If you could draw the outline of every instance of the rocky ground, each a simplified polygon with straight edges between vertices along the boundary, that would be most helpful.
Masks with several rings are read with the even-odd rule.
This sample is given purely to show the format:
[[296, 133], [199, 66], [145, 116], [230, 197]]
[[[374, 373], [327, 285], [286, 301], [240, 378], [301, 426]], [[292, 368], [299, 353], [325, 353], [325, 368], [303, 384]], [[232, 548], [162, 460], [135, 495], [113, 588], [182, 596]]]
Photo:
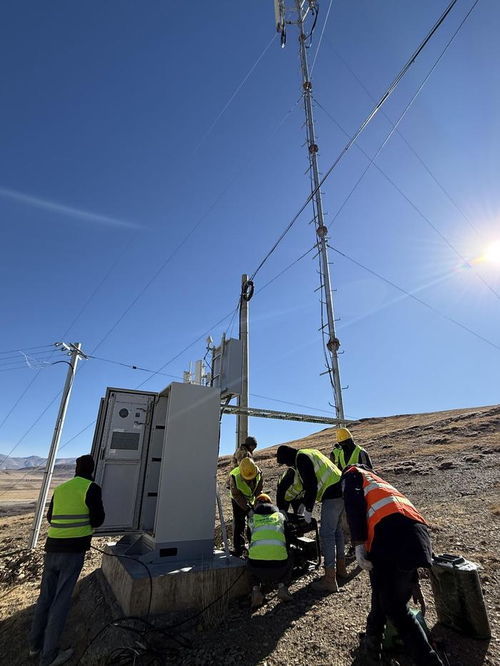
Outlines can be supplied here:
[[[288, 605], [279, 604], [271, 592], [263, 609], [251, 614], [246, 598], [229, 604], [223, 600], [200, 616], [181, 624], [183, 618], [162, 616], [152, 619], [153, 626], [147, 627], [139, 622], [131, 623], [132, 632], [108, 624], [121, 615], [99, 570], [101, 554], [92, 550], [88, 555], [64, 635], [64, 644], [75, 646], [75, 657], [69, 664], [149, 663], [200, 665], [239, 664], [243, 666], [327, 665], [362, 666], [358, 635], [363, 629], [369, 604], [369, 585], [367, 575], [349, 564], [351, 579], [343, 585], [339, 594], [322, 597], [310, 592], [307, 584], [316, 576], [312, 572], [291, 584], [294, 601]], [[458, 553], [481, 565], [481, 578], [492, 629], [491, 641], [472, 640], [437, 625], [429, 581], [424, 577], [423, 587], [428, 603], [427, 622], [444, 646], [451, 666], [500, 665], [500, 533], [498, 529], [500, 510], [498, 471], [500, 448], [500, 406], [463, 410], [362, 420], [351, 428], [356, 440], [368, 449], [378, 472], [411, 498], [431, 524], [435, 552]], [[2, 647], [2, 663], [14, 665], [29, 663], [26, 639], [42, 567], [43, 552], [40, 546], [31, 554], [16, 551], [25, 544], [32, 516], [19, 510], [15, 516], [2, 505], [0, 496], [0, 530], [2, 536], [0, 558], [0, 641]], [[265, 489], [273, 493], [281, 470], [275, 463], [275, 448], [259, 451], [256, 459], [266, 478]], [[117, 650], [145, 641], [157, 652], [157, 661], [153, 661], [154, 653], [119, 662]], [[331, 449], [332, 431], [328, 429], [292, 445], [315, 447], [327, 452]], [[224, 488], [229, 466], [229, 457], [222, 457], [219, 464], [219, 484]], [[101, 547], [106, 539], [94, 539], [94, 545]], [[229, 503], [225, 500], [225, 515], [229, 518]], [[397, 660], [405, 666], [405, 656], [400, 656]]]

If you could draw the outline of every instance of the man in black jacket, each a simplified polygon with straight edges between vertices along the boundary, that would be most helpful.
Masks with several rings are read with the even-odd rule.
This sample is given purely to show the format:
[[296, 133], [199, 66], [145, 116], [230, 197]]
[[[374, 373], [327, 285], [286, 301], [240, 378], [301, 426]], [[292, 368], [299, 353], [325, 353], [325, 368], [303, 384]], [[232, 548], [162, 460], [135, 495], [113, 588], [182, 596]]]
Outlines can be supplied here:
[[278, 464], [284, 464], [296, 470], [296, 482], [302, 484], [304, 495], [302, 501], [305, 508], [303, 516], [306, 523], [311, 523], [312, 513], [316, 501], [321, 503], [320, 533], [321, 547], [324, 559], [325, 575], [311, 584], [312, 590], [329, 593], [339, 592], [336, 576], [340, 578], [345, 576], [344, 536], [340, 524], [344, 509], [340, 479], [342, 473], [326, 456], [316, 449], [298, 449], [285, 445], [278, 446], [276, 455]]
[[369, 571], [372, 590], [371, 609], [367, 619], [366, 634], [366, 666], [381, 664], [382, 640], [387, 619], [391, 621], [417, 666], [442, 666], [442, 662], [430, 645], [424, 630], [406, 606], [413, 594], [414, 601], [423, 599], [419, 586], [417, 568], [422, 567], [429, 568], [432, 563], [432, 552], [429, 532], [425, 520], [406, 497], [395, 488], [362, 465], [350, 465], [344, 471], [342, 477], [345, 508], [358, 563], [362, 569]]
[[41, 655], [40, 666], [57, 666], [69, 660], [73, 653], [73, 649], [59, 651], [59, 642], [70, 606], [72, 593], [84, 563], [85, 553], [90, 547], [93, 530], [104, 522], [105, 515], [99, 486], [93, 482], [94, 460], [89, 454], [77, 458], [74, 478], [55, 488], [47, 516], [50, 525], [45, 546], [44, 568], [40, 594], [35, 611], [30, 636], [30, 656]]

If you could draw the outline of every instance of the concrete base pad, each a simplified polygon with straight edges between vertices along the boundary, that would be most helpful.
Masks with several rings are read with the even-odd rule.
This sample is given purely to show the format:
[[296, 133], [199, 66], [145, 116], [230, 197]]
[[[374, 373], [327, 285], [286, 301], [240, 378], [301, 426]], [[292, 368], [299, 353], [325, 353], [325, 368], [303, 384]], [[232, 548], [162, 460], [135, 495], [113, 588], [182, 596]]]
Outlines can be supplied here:
[[[102, 570], [125, 616], [143, 616], [148, 613], [159, 614], [167, 612], [203, 608], [220, 597], [233, 598], [245, 595], [250, 591], [245, 561], [232, 556], [227, 557], [223, 551], [215, 551], [211, 559], [202, 561], [184, 562], [164, 562], [147, 565], [121, 556], [126, 548], [117, 544], [105, 546], [109, 555], [104, 555], [102, 561]], [[151, 573], [151, 582], [147, 572]]]

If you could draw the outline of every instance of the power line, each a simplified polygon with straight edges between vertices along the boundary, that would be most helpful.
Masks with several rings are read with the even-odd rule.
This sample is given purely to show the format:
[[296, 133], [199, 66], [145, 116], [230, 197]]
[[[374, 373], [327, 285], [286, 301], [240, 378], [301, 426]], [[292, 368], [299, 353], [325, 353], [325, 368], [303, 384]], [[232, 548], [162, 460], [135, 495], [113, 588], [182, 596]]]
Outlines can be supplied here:
[[500, 351], [500, 345], [493, 342], [467, 326], [461, 322], [445, 314], [440, 310], [431, 305], [414, 294], [406, 290], [387, 278], [378, 273], [374, 270], [366, 266], [352, 257], [332, 246], [329, 246], [333, 251], [374, 276], [393, 287], [413, 300], [424, 306], [442, 318], [454, 324], [482, 341]]
[[9, 350], [1, 351], [0, 354], [6, 354], [19, 352], [21, 349], [25, 351], [30, 351], [34, 350], [45, 349], [51, 347], [53, 347], [53, 344], [48, 344], [44, 345], [31, 347], [21, 347], [23, 348], [17, 347], [19, 348]]
[[[374, 117], [386, 102], [427, 44], [448, 15], [458, 0], [453, 0], [432, 28], [416, 50], [394, 79], [386, 91], [379, 100], [362, 123], [346, 144], [320, 181], [317, 187], [310, 193], [305, 202], [287, 226], [280, 236], [256, 268], [251, 277], [252, 281], [263, 266], [274, 252], [278, 246], [324, 183], [341, 161]], [[476, 0], [476, 4], [480, 0]]]
[[161, 374], [161, 375], [176, 379], [184, 379], [176, 375], [165, 373], [158, 372], [133, 364], [126, 363], [104, 358], [91, 355], [88, 355], [88, 359], [89, 358], [125, 367], [132, 369], [146, 372], [154, 374]]

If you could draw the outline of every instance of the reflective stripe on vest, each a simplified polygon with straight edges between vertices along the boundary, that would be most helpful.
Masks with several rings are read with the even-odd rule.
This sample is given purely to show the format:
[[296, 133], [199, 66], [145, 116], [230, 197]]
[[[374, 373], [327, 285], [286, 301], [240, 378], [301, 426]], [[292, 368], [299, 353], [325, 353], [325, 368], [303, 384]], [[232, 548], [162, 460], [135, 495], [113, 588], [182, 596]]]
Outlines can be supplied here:
[[52, 513], [48, 535], [51, 538], [75, 538], [89, 536], [94, 532], [90, 524], [89, 510], [85, 502], [87, 491], [93, 481], [79, 477], [74, 477], [73, 479], [56, 487], [54, 491]]
[[[293, 480], [286, 490], [284, 495], [284, 499], [286, 502], [290, 502], [296, 499], [301, 499], [305, 494], [303, 486], [300, 477], [296, 471], [295, 471]], [[283, 481], [288, 472], [288, 471], [282, 475], [280, 479], [280, 483]]]
[[250, 559], [256, 560], [277, 561], [281, 561], [286, 560], [288, 556], [284, 528], [284, 517], [279, 511], [271, 514], [254, 514], [249, 521], [249, 526], [251, 533], [251, 538], [248, 555]]
[[234, 478], [236, 485], [237, 489], [242, 493], [247, 500], [253, 500], [255, 497], [255, 491], [260, 481], [261, 477], [261, 473], [259, 468], [257, 468], [257, 475], [255, 478], [255, 484], [253, 490], [243, 478], [240, 473], [239, 467], [237, 467], [231, 471], [230, 474]]
[[[321, 501], [324, 494], [327, 489], [340, 481], [341, 472], [335, 464], [319, 451], [315, 449], [301, 449], [296, 453], [304, 454], [312, 461], [317, 481], [317, 492], [316, 501]], [[302, 479], [297, 471], [295, 480], [298, 478], [302, 484]]]
[[335, 459], [334, 462], [341, 470], [344, 470], [346, 466], [350, 465], [354, 465], [359, 463], [359, 458], [360, 454], [363, 450], [360, 446], [356, 445], [349, 459], [346, 464], [344, 451], [342, 447], [337, 447], [333, 449], [333, 454]]
[[[425, 520], [413, 505], [411, 501], [390, 484], [374, 474], [358, 467], [353, 466], [351, 471], [357, 471], [362, 475], [363, 481], [363, 490], [367, 508], [367, 521], [368, 533], [365, 545], [367, 552], [370, 552], [375, 535], [375, 527], [382, 519], [390, 515], [399, 513], [417, 522], [427, 524]], [[348, 469], [346, 473], [352, 472]]]

